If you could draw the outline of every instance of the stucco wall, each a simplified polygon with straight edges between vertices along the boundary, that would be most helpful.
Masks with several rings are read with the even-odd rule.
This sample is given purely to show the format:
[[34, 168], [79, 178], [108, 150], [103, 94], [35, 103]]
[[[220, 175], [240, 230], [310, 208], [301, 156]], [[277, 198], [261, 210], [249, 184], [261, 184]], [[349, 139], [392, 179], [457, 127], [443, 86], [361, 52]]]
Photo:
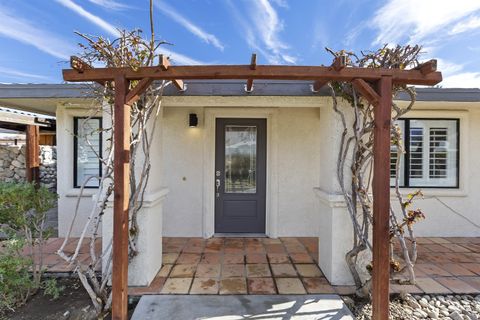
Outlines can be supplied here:
[[[163, 137], [161, 145], [162, 163], [162, 174], [159, 178], [170, 191], [164, 203], [163, 236], [185, 236], [198, 237], [202, 236], [203, 202], [203, 141], [204, 137], [203, 122], [203, 108], [166, 108], [163, 113]], [[199, 126], [195, 128], [188, 128], [188, 116], [190, 112], [197, 113], [199, 117]]]
[[[271, 224], [270, 234], [278, 236], [318, 236], [323, 223], [321, 219], [324, 209], [320, 210], [313, 188], [318, 187], [327, 195], [334, 195], [339, 193], [335, 175], [336, 142], [339, 138], [339, 122], [327, 101], [319, 100], [314, 107], [288, 107], [278, 98], [260, 100], [263, 106], [253, 107], [253, 100], [247, 100], [248, 109], [239, 107], [246, 101], [239, 101], [223, 108], [214, 105], [216, 109], [228, 110], [230, 113], [269, 110], [275, 123], [268, 132], [275, 142], [275, 162], [276, 179], [269, 182], [275, 184], [269, 210], [276, 211], [275, 222]], [[166, 186], [170, 191], [164, 202], [163, 232], [165, 236], [208, 236], [205, 219], [210, 219], [206, 214], [207, 206], [205, 182], [210, 178], [205, 175], [207, 144], [213, 138], [205, 126], [205, 115], [213, 108], [203, 107], [181, 107], [169, 101], [157, 121], [156, 139], [152, 151], [152, 166], [148, 193], [154, 193]], [[427, 220], [416, 225], [418, 236], [480, 236], [479, 229], [474, 224], [480, 225], [480, 215], [477, 209], [480, 205], [480, 198], [476, 196], [480, 177], [480, 168], [477, 164], [480, 156], [480, 107], [469, 103], [435, 103], [418, 102], [409, 117], [431, 117], [460, 118], [460, 189], [424, 189], [425, 198], [414, 205], [423, 209], [427, 216]], [[57, 111], [58, 133], [58, 175], [59, 211], [59, 233], [63, 236], [69, 226], [75, 208], [78, 192], [73, 186], [73, 116], [85, 116], [89, 112], [83, 108], [59, 106]], [[93, 204], [91, 197], [95, 190], [88, 190], [80, 202], [79, 221], [74, 228], [74, 233], [78, 233]], [[199, 124], [197, 128], [188, 128], [188, 115], [191, 111], [199, 115]], [[274, 108], [276, 101], [283, 107]], [[191, 105], [196, 104], [189, 100]]]
[[[459, 188], [438, 189], [434, 188], [421, 188], [425, 199], [415, 201], [413, 207], [422, 209], [426, 216], [425, 220], [415, 225], [415, 231], [418, 236], [431, 236], [436, 237], [441, 236], [445, 237], [480, 236], [480, 199], [477, 195], [480, 184], [480, 168], [479, 164], [480, 154], [480, 112], [478, 108], [466, 103], [453, 109], [446, 103], [438, 103], [434, 105], [423, 103], [417, 103], [416, 107], [407, 116], [414, 118], [460, 118]], [[417, 189], [402, 189], [404, 194]]]
[[[278, 160], [275, 171], [278, 176], [277, 212], [276, 229], [270, 232], [280, 236], [292, 236], [296, 235], [315, 236], [318, 232], [318, 215], [315, 209], [315, 196], [312, 190], [319, 182], [320, 151], [319, 147], [319, 108], [279, 108], [273, 111], [276, 117], [276, 126], [271, 128], [274, 132], [267, 132], [267, 135], [276, 135]], [[204, 126], [204, 116], [206, 108], [188, 108], [173, 107], [164, 109], [163, 124], [163, 171], [162, 180], [170, 191], [164, 204], [164, 236], [203, 236], [203, 232], [205, 200], [204, 193], [209, 191], [203, 188], [205, 179], [214, 178], [204, 176], [204, 158], [206, 139], [214, 139]], [[200, 122], [197, 128], [188, 128], [188, 114], [193, 112], [198, 114]], [[267, 211], [267, 223], [272, 219]], [[273, 211], [272, 205], [266, 209]], [[244, 109], [239, 108], [239, 112], [245, 112]]]
[[320, 128], [320, 108], [280, 108], [278, 118], [278, 173], [279, 177], [278, 218], [278, 236], [318, 236], [319, 227], [318, 213], [315, 209], [316, 198], [312, 190], [319, 185], [320, 155], [319, 141], [321, 138], [319, 134]]
[[[59, 196], [58, 203], [58, 233], [60, 237], [66, 236], [72, 224], [80, 191], [80, 189], [74, 187], [73, 176], [74, 172], [73, 167], [74, 163], [73, 154], [74, 147], [73, 145], [74, 117], [85, 117], [92, 113], [84, 107], [76, 107], [72, 106], [58, 105], [56, 114], [57, 126], [57, 155], [58, 159], [57, 164], [57, 192]], [[78, 204], [78, 210], [75, 222], [72, 227], [72, 232], [71, 236], [79, 236], [83, 229], [94, 204], [92, 197], [96, 192], [96, 189], [85, 189]]]

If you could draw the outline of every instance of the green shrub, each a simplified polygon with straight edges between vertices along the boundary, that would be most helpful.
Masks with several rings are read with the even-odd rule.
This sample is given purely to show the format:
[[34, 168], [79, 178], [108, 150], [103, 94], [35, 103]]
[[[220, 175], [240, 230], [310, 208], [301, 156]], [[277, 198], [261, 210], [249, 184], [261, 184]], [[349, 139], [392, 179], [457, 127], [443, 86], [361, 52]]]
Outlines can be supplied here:
[[[57, 195], [44, 187], [37, 188], [31, 183], [0, 183], [0, 228], [9, 238], [2, 243], [4, 248], [0, 250], [0, 315], [2, 310], [11, 309], [26, 302], [28, 298], [40, 288], [43, 271], [43, 246], [51, 233], [45, 228], [46, 212], [56, 205]], [[50, 283], [46, 288], [55, 294], [53, 287]]]
[[31, 259], [27, 258], [21, 254], [22, 249], [24, 245], [24, 241], [14, 237], [13, 238], [2, 242], [2, 248], [0, 256], [0, 315], [6, 310], [12, 310], [16, 307], [25, 303], [35, 287], [35, 284], [29, 271], [33, 264]]
[[0, 224], [6, 224], [11, 228], [15, 230], [22, 230], [26, 227], [32, 229], [34, 237], [38, 235], [38, 227], [45, 218], [47, 211], [56, 206], [57, 195], [44, 187], [35, 188], [34, 184], [26, 183], [0, 183]]

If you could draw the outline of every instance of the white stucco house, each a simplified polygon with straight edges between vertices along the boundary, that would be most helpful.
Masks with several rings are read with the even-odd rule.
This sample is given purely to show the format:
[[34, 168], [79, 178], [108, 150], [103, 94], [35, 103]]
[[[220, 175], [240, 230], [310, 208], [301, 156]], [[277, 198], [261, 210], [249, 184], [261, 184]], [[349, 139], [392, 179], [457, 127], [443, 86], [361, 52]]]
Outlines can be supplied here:
[[[184, 93], [169, 87], [166, 91], [152, 152], [152, 167], [140, 223], [143, 228], [139, 246], [141, 252], [132, 264], [129, 282], [134, 285], [148, 285], [160, 268], [162, 236], [209, 238], [217, 234], [235, 233], [273, 237], [306, 236], [319, 238], [320, 267], [331, 283], [337, 285], [352, 283], [344, 258], [345, 252], [350, 249], [352, 236], [351, 224], [336, 179], [335, 171], [340, 124], [332, 108], [328, 91], [312, 92], [309, 82], [256, 81], [253, 93], [245, 92], [243, 83], [238, 81], [189, 81]], [[404, 191], [421, 188], [426, 198], [415, 203], [427, 214], [427, 221], [416, 226], [417, 235], [437, 237], [480, 236], [480, 198], [477, 194], [480, 187], [480, 89], [419, 88], [415, 108], [398, 123], [404, 129], [407, 152], [403, 160], [401, 181]], [[45, 85], [0, 85], [0, 105], [57, 116], [59, 218], [59, 236], [65, 235], [70, 225], [80, 185], [87, 176], [99, 173], [99, 165], [84, 149], [81, 141], [72, 135], [78, 131], [78, 120], [88, 115], [92, 102], [84, 86], [71, 84]], [[73, 229], [78, 233], [90, 209], [94, 204], [95, 184], [93, 180], [80, 204], [80, 221]], [[103, 223], [103, 238], [111, 236], [111, 221], [107, 214]], [[92, 126], [102, 126], [102, 118], [101, 114], [90, 121]], [[397, 100], [400, 104], [406, 97], [398, 96]], [[98, 149], [103, 146], [98, 136]]]

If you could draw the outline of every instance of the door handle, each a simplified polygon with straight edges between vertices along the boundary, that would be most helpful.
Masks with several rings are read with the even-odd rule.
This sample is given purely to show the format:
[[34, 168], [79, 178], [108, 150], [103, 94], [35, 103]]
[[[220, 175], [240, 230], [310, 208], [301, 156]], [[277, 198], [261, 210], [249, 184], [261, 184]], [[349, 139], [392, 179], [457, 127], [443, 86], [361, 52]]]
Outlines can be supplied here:
[[216, 179], [215, 183], [216, 189], [216, 197], [219, 197], [219, 190], [221, 183], [220, 179]]

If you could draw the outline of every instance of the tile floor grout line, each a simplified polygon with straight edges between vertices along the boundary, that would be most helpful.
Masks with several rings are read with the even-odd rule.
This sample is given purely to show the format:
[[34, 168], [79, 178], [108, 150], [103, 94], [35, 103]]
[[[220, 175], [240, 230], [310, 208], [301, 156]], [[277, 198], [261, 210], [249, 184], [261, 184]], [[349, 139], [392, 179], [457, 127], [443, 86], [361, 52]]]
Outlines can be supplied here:
[[270, 262], [270, 258], [267, 253], [266, 256], [266, 257], [269, 267], [269, 268], [271, 275], [272, 280], [276, 294], [279, 294], [278, 285], [277, 287], [276, 279], [274, 275], [272, 266]]

